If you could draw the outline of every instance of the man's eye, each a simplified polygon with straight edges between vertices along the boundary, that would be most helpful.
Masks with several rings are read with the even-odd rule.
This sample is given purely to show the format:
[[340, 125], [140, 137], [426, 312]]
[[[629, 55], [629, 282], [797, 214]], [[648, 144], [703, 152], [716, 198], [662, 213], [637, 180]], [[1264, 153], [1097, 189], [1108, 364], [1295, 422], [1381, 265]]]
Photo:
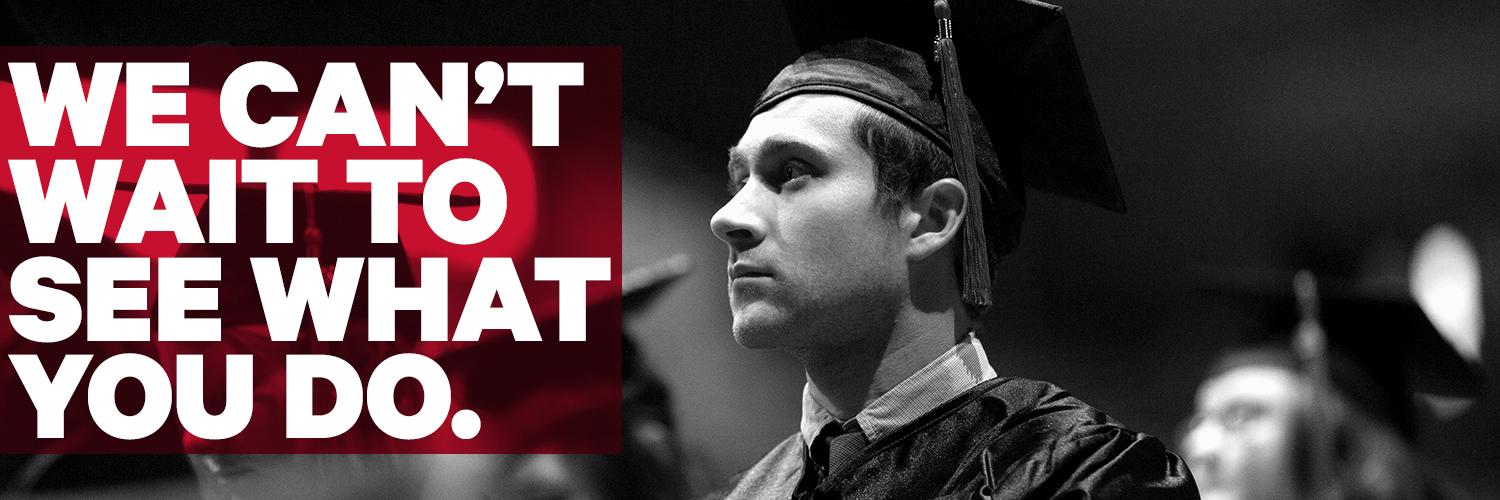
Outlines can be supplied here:
[[1238, 429], [1246, 425], [1261, 419], [1266, 415], [1268, 411], [1264, 406], [1253, 404], [1235, 404], [1226, 409], [1220, 417], [1223, 425], [1230, 430]]
[[782, 167], [780, 179], [783, 184], [799, 180], [812, 174], [810, 166], [803, 162], [796, 160], [785, 163]]

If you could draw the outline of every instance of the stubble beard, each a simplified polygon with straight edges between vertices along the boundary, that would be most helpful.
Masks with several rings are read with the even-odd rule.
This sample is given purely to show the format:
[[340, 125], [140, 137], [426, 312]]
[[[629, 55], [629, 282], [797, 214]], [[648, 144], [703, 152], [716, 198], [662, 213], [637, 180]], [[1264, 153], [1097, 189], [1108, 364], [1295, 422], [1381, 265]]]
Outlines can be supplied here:
[[800, 359], [814, 358], [853, 344], [872, 340], [875, 336], [888, 337], [893, 324], [895, 306], [892, 294], [866, 290], [862, 293], [846, 294], [840, 297], [818, 301], [800, 300], [796, 298], [780, 299], [763, 298], [764, 303], [747, 305], [735, 314], [732, 330], [737, 343], [749, 349], [776, 349], [784, 351]]

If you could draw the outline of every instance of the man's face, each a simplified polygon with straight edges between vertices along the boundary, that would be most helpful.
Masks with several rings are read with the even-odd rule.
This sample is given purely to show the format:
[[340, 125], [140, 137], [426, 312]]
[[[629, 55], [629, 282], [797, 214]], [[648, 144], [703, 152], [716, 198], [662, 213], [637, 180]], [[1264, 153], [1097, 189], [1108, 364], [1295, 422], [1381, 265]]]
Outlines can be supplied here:
[[1296, 448], [1294, 444], [1300, 394], [1297, 374], [1290, 369], [1274, 366], [1252, 365], [1233, 369], [1208, 380], [1200, 388], [1197, 398], [1197, 413], [1186, 430], [1182, 445], [1184, 455], [1205, 500], [1296, 499]]
[[739, 142], [730, 151], [729, 175], [734, 195], [712, 218], [711, 229], [729, 248], [729, 296], [736, 340], [746, 347], [825, 348], [857, 340], [854, 333], [889, 319], [907, 287], [903, 232], [893, 218], [883, 215], [877, 203], [877, 181], [874, 162], [852, 133], [854, 119], [866, 106], [843, 96], [805, 95], [791, 98], [754, 117]]

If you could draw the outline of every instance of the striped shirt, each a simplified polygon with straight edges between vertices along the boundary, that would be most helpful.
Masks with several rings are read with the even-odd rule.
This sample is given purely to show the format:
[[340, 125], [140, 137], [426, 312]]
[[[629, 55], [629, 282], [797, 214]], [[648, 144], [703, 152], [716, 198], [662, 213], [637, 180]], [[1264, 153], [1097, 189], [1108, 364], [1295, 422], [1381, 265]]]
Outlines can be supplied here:
[[[979, 341], [971, 331], [965, 339], [870, 403], [854, 417], [869, 443], [892, 433], [946, 402], [957, 397], [981, 383], [997, 376]], [[809, 450], [821, 430], [829, 423], [838, 421], [813, 395], [812, 383], [808, 381], [803, 392], [800, 432], [803, 442]]]

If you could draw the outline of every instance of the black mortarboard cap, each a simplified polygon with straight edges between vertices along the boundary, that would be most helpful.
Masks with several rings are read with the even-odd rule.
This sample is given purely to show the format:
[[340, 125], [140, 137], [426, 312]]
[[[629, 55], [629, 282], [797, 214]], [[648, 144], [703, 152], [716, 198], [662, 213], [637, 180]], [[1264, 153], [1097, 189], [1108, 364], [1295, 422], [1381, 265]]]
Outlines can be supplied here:
[[[1388, 421], [1408, 436], [1413, 435], [1415, 422], [1414, 392], [1470, 398], [1480, 395], [1484, 381], [1480, 369], [1463, 358], [1452, 345], [1444, 339], [1412, 296], [1403, 290], [1363, 286], [1329, 277], [1317, 279], [1316, 317], [1325, 336], [1327, 373], [1335, 389], [1370, 415]], [[1234, 311], [1246, 313], [1249, 323], [1211, 369], [1211, 375], [1248, 365], [1277, 365], [1301, 370], [1305, 355], [1297, 353], [1295, 335], [1305, 314], [1295, 295], [1291, 274], [1235, 280], [1220, 279], [1208, 293], [1226, 299]]]
[[980, 308], [989, 305], [989, 265], [1010, 252], [1018, 241], [1026, 185], [1123, 213], [1125, 206], [1067, 22], [1060, 7], [1029, 0], [851, 1], [853, 0], [784, 1], [802, 56], [774, 79], [757, 102], [754, 113], [762, 112], [791, 96], [812, 93], [834, 94], [856, 99], [904, 123], [954, 155], [955, 168], [970, 194], [981, 193], [966, 215], [964, 301]]
[[685, 254], [678, 254], [646, 266], [629, 271], [622, 278], [622, 288], [621, 292], [623, 312], [628, 317], [638, 315], [648, 308], [662, 293], [689, 273], [693, 267], [692, 260]]
[[[266, 190], [258, 187], [240, 186], [235, 193], [237, 218], [235, 243], [210, 243], [184, 244], [178, 251], [179, 256], [227, 258], [221, 278], [224, 285], [220, 288], [223, 319], [228, 325], [264, 323], [264, 319], [249, 262], [250, 257], [282, 257], [283, 275], [290, 275], [293, 257], [316, 257], [323, 266], [331, 266], [338, 257], [395, 257], [396, 286], [413, 286], [414, 282], [405, 246], [401, 243], [371, 243], [370, 226], [370, 194], [366, 191], [315, 190], [305, 188], [292, 198], [292, 244], [265, 244]], [[211, 204], [205, 203], [197, 216], [205, 236], [208, 232]], [[457, 207], [477, 203], [477, 197], [453, 196], [450, 202]], [[420, 195], [398, 193], [398, 203], [420, 204]], [[207, 186], [191, 184], [186, 187], [190, 194], [207, 194]], [[366, 300], [355, 300], [354, 317], [360, 317]], [[134, 183], [121, 182], [120, 189], [133, 189]], [[362, 296], [366, 277], [362, 275], [358, 293]]]

